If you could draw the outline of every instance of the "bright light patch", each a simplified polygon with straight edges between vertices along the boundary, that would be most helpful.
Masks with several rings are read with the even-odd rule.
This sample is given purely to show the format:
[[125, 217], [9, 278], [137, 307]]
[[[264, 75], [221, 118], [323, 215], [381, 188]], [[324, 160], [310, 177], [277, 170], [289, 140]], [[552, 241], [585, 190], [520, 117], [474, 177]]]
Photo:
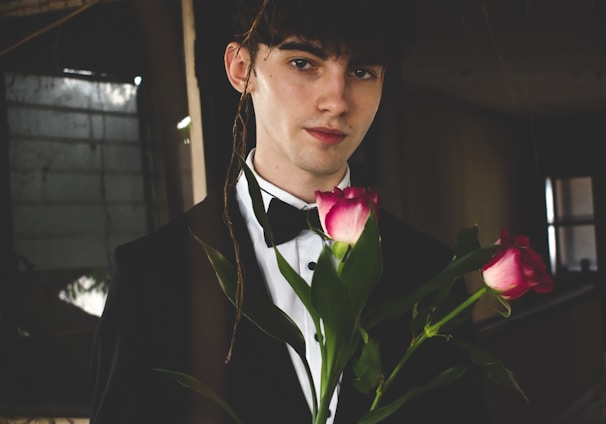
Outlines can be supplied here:
[[67, 287], [59, 293], [59, 298], [64, 301], [78, 307], [88, 313], [97, 316], [101, 316], [107, 295], [100, 289], [95, 287], [95, 280], [89, 276], [81, 276]]
[[191, 120], [190, 116], [187, 116], [181, 120], [177, 125], [178, 130], [179, 129], [183, 129], [190, 125], [191, 121]]

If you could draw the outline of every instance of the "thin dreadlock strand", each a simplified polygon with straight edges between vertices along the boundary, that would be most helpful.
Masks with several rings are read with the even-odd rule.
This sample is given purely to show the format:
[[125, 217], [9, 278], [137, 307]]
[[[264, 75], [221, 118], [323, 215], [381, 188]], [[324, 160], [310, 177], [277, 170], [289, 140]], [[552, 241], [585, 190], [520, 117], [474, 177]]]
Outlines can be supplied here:
[[242, 45], [247, 45], [245, 44], [249, 41], [257, 27], [268, 5], [271, 0], [264, 0], [255, 18], [250, 27], [246, 32], [243, 37]]
[[[240, 256], [240, 247], [236, 238], [231, 217], [228, 206], [228, 193], [234, 186], [240, 171], [239, 161], [237, 160], [236, 155], [244, 156], [246, 149], [246, 131], [248, 119], [248, 102], [245, 94], [250, 76], [250, 71], [249, 69], [245, 85], [245, 88], [239, 102], [237, 110], [237, 115], [232, 128], [232, 153], [228, 168], [228, 173], [224, 187], [223, 199], [224, 201], [224, 221], [228, 228], [232, 242], [235, 256], [237, 272], [236, 303], [236, 309], [237, 311], [233, 326], [229, 348], [225, 359], [225, 363], [229, 363], [231, 359], [238, 324], [239, 324], [242, 314], [245, 275]], [[243, 113], [245, 118], [241, 117]]]
[[[240, 257], [240, 246], [236, 239], [232, 221], [228, 206], [228, 194], [235, 184], [241, 170], [241, 166], [237, 157], [237, 155], [243, 158], [246, 153], [246, 144], [249, 112], [248, 89], [252, 68], [253, 57], [247, 70], [245, 85], [239, 100], [235, 119], [232, 128], [232, 150], [223, 191], [224, 213], [224, 221], [228, 228], [232, 242], [235, 256], [237, 272], [236, 305], [236, 316], [234, 320], [229, 348], [225, 359], [225, 363], [229, 363], [232, 355], [238, 325], [241, 319], [244, 299], [244, 282], [245, 278], [244, 271]], [[248, 43], [260, 21], [265, 10], [270, 0], [264, 0], [250, 28], [245, 34], [242, 42], [240, 48]]]

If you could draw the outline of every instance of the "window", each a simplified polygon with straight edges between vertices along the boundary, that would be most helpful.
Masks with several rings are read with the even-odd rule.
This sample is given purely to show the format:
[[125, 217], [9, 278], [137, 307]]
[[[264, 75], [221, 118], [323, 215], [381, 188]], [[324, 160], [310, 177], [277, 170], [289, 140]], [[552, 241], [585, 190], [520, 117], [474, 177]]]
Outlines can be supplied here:
[[[69, 78], [9, 74], [5, 76], [9, 135], [11, 195], [15, 251], [20, 259], [20, 271], [40, 271], [62, 269], [89, 269], [73, 283], [81, 287], [64, 290], [61, 294], [66, 301], [93, 284], [94, 277], [102, 277], [100, 270], [109, 268], [112, 249], [116, 244], [146, 233], [147, 227], [141, 147], [136, 102], [136, 85], [89, 81]], [[85, 306], [89, 313], [99, 316], [103, 301]]]
[[547, 178], [545, 190], [547, 209], [549, 252], [552, 273], [556, 276], [564, 276], [568, 274], [588, 273], [597, 271], [596, 228], [594, 210], [593, 182], [590, 176], [576, 176], [568, 177]]
[[5, 194], [12, 220], [11, 248], [17, 260], [15, 278], [0, 282], [11, 296], [10, 308], [0, 311], [0, 343], [3, 353], [0, 369], [0, 415], [27, 415], [34, 411], [41, 415], [87, 416], [89, 403], [88, 366], [92, 339], [104, 302], [113, 249], [120, 244], [149, 232], [150, 191], [147, 185], [150, 171], [145, 158], [149, 155], [141, 139], [137, 97], [139, 88], [134, 84], [86, 80], [77, 78], [5, 73], [4, 78], [4, 95], [6, 108], [8, 167], [5, 171], [10, 183], [10, 195]]

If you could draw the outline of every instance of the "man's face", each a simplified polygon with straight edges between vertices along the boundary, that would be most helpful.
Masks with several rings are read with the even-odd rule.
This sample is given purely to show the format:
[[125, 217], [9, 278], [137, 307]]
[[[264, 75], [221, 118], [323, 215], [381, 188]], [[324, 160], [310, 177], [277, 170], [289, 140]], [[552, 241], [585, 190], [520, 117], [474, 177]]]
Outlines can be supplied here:
[[[384, 76], [384, 66], [363, 63], [347, 55], [336, 56], [327, 54], [318, 44], [292, 37], [275, 47], [260, 45], [257, 53], [249, 87], [253, 102], [256, 119], [257, 131], [255, 166], [260, 175], [279, 186], [284, 179], [303, 178], [303, 181], [338, 181], [344, 174], [346, 162], [361, 142], [374, 118], [380, 102]], [[332, 187], [318, 187], [318, 189], [332, 189]]]

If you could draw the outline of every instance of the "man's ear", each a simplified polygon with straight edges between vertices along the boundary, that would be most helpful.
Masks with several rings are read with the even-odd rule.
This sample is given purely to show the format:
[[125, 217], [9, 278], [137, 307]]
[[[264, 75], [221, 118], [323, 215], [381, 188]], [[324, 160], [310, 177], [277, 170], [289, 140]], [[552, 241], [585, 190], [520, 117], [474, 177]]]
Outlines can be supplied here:
[[224, 57], [224, 62], [227, 76], [231, 84], [238, 92], [242, 93], [245, 89], [248, 70], [251, 62], [250, 54], [248, 50], [236, 42], [231, 42], [227, 45]]

